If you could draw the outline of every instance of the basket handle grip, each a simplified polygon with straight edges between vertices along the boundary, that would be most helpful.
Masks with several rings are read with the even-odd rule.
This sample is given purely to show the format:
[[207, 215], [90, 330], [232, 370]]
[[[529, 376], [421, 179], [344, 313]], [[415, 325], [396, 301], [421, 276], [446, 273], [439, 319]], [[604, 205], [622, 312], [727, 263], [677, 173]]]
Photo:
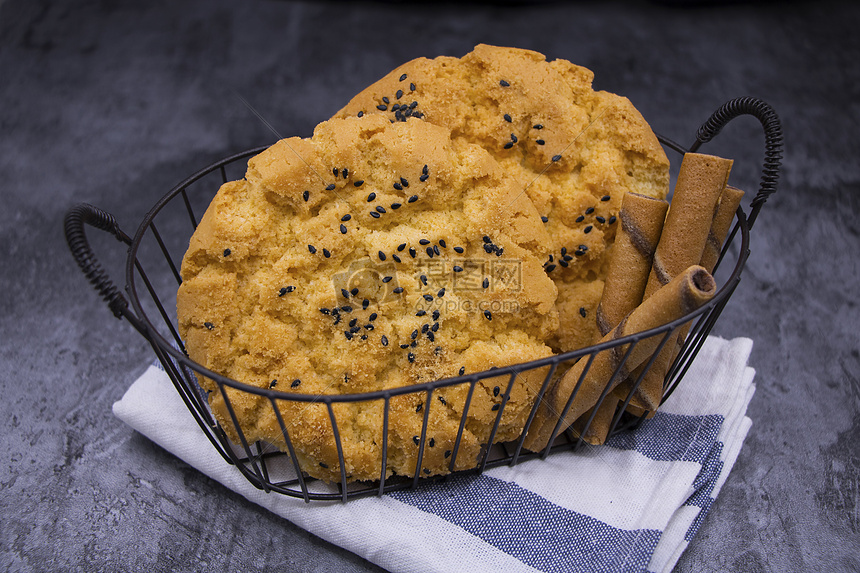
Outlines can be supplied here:
[[763, 165], [760, 188], [751, 204], [751, 210], [748, 220], [748, 228], [751, 229], [760, 209], [770, 195], [776, 191], [782, 156], [783, 138], [780, 120], [773, 108], [767, 103], [757, 98], [751, 97], [740, 97], [727, 102], [717, 109], [705, 123], [698, 130], [695, 143], [690, 147], [690, 152], [695, 152], [703, 144], [713, 139], [729, 121], [742, 115], [752, 115], [760, 121], [764, 130], [765, 138], [765, 155]]
[[64, 228], [67, 243], [77, 263], [86, 277], [107, 303], [109, 308], [118, 319], [127, 315], [128, 303], [126, 299], [117, 287], [113, 283], [97, 260], [86, 237], [84, 226], [86, 224], [111, 234], [119, 241], [129, 245], [133, 242], [130, 237], [122, 231], [112, 215], [96, 207], [85, 203], [81, 203], [69, 209], [64, 218]]

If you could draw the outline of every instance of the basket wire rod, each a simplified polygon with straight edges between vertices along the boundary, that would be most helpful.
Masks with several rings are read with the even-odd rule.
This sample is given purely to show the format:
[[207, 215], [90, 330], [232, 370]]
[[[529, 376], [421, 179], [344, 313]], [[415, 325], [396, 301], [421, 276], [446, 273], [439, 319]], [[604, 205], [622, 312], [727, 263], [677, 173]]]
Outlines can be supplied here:
[[384, 396], [384, 403], [382, 433], [381, 467], [379, 480], [378, 495], [381, 496], [385, 491], [387, 467], [388, 434], [389, 420], [390, 400], [391, 396], [387, 392]]
[[180, 350], [183, 354], [187, 354], [183, 343], [180, 337], [152, 285], [146, 273], [138, 259], [135, 259], [135, 266], [145, 285], [149, 293], [152, 300], [155, 304], [159, 311], [165, 324], [169, 329], [174, 340]]
[[[152, 341], [150, 345], [171, 380], [184, 403], [191, 412], [193, 417], [204, 433], [210, 435], [211, 431], [211, 427], [206, 421], [201, 418], [197, 408], [193, 407], [190, 399], [183, 384], [179, 383], [180, 375], [175, 368], [175, 365], [169, 355], [165, 354], [159, 346]], [[223, 447], [221, 443], [213, 443], [218, 451], [227, 462], [233, 463]]]
[[521, 436], [518, 440], [510, 464], [515, 466], [518, 460], [525, 440], [528, 432], [540, 406], [540, 404], [548, 386], [558, 367], [558, 361], [551, 363], [540, 389], [533, 404], [524, 426]]
[[592, 353], [588, 355], [587, 362], [583, 370], [578, 379], [573, 391], [567, 401], [565, 406], [560, 414], [545, 448], [540, 459], [546, 459], [552, 448], [552, 444], [561, 430], [565, 416], [566, 416], [584, 380], [588, 373], [597, 353]]
[[341, 439], [336, 420], [331, 398], [325, 400], [326, 405], [333, 432], [333, 437], [336, 447], [340, 472], [340, 478], [339, 487], [344, 502], [347, 501], [347, 480], [344, 457]]
[[498, 410], [487, 444], [486, 449], [479, 468], [478, 473], [483, 473], [486, 467], [488, 459], [490, 455], [505, 407], [518, 374], [518, 372], [511, 372], [508, 383], [500, 404]]
[[466, 423], [471, 402], [478, 379], [477, 377], [472, 377], [470, 380], [470, 387], [466, 398], [457, 433], [449, 466], [451, 472], [455, 471], [454, 469]]
[[737, 215], [738, 219], [726, 239], [724, 243], [723, 247], [711, 273], [712, 275], [717, 272], [723, 259], [729, 251], [740, 228], [740, 218], [743, 213], [740, 205], [737, 210], [741, 213]]
[[636, 345], [636, 342], [630, 344], [615, 370], [609, 380], [605, 385], [596, 403], [591, 410], [591, 414], [588, 418], [585, 425], [576, 437], [576, 442], [573, 448], [576, 450], [580, 448], [597, 412], [610, 391], [610, 388], [614, 388], [613, 382], [621, 376], [622, 371], [625, 371], [624, 367], [631, 353]]
[[191, 223], [194, 230], [196, 230], [198, 223], [186, 191], [186, 188], [183, 187], [180, 192], [185, 204], [186, 210], [190, 218]]
[[219, 165], [221, 175], [222, 183], [227, 184], [228, 180], [226, 173], [224, 164]]
[[245, 453], [245, 462], [249, 462], [252, 468], [250, 471], [246, 464], [237, 458], [230, 447], [227, 450], [236, 463], [237, 467], [248, 477], [253, 476], [252, 482], [257, 487], [267, 492], [269, 491], [268, 484], [261, 483], [261, 471], [253, 454], [243, 431], [240, 425], [228, 394], [225, 390], [225, 385], [219, 381], [215, 380], [222, 396], [230, 418], [239, 437], [242, 449]]
[[181, 284], [182, 280], [180, 274], [169, 253], [155, 225], [155, 221], [153, 220], [151, 227], [154, 236], [176, 280], [177, 280], [177, 284]]
[[263, 444], [260, 440], [255, 441], [255, 446], [257, 450], [257, 459], [259, 460], [262, 472], [263, 479], [266, 484], [271, 484], [271, 478], [268, 471], [268, 466], [266, 461], [266, 457], [264, 453], [264, 449]]
[[290, 436], [275, 398], [270, 396], [270, 401], [283, 437], [287, 446], [288, 454], [294, 468], [304, 501], [308, 504], [310, 501], [307, 484], [296, 455]]
[[432, 387], [427, 390], [423, 417], [422, 426], [418, 442], [418, 451], [415, 470], [413, 476], [413, 487], [417, 486], [421, 473], [421, 469], [426, 441], [427, 430], [429, 423], [429, 417], [432, 400], [433, 389]]

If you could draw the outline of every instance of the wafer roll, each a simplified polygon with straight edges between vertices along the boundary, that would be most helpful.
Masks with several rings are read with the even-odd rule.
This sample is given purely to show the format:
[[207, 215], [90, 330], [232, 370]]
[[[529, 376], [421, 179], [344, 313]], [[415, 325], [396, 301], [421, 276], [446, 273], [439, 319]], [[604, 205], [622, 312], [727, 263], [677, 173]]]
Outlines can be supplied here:
[[[714, 209], [729, 177], [733, 161], [714, 156], [687, 152], [682, 161], [672, 201], [654, 257], [652, 268], [644, 295], [645, 299], [689, 266], [698, 264], [702, 259], [714, 216]], [[635, 391], [631, 404], [653, 412], [661, 402], [663, 390], [663, 380], [669, 364], [674, 355], [677, 334], [669, 340]], [[628, 383], [632, 385], [641, 376], [641, 371], [635, 373]]]
[[[614, 244], [600, 304], [597, 308], [595, 342], [608, 333], [642, 301], [652, 264], [654, 253], [659, 240], [668, 207], [666, 201], [630, 192], [625, 194], [619, 216], [621, 225]], [[603, 444], [609, 431], [618, 401], [614, 395], [607, 395], [594, 416], [583, 437], [589, 444]], [[589, 411], [580, 425], [584, 425], [590, 416]]]
[[[540, 404], [538, 412], [528, 432], [524, 445], [532, 451], [538, 451], [546, 447], [557, 423], [561, 417], [561, 430], [566, 429], [589, 408], [593, 407], [606, 387], [611, 391], [628, 373], [649, 358], [663, 338], [659, 335], [639, 341], [629, 353], [626, 362], [622, 361], [630, 345], [622, 345], [597, 353], [592, 361], [583, 357], [559, 380], [549, 389]], [[711, 275], [702, 267], [695, 265], [680, 274], [642, 303], [622, 320], [620, 324], [602, 338], [600, 342], [607, 342], [663, 325], [684, 315], [710, 300], [716, 292], [716, 284]]]

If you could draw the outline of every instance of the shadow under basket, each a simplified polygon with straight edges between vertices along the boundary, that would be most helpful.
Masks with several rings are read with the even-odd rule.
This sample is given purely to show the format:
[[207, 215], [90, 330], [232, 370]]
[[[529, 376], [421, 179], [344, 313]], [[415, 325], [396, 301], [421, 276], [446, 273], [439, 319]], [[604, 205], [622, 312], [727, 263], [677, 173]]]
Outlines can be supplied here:
[[[543, 395], [554, 376], [579, 360], [592, 360], [597, 353], [623, 346], [626, 353], [616, 371], [616, 377], [632, 347], [654, 336], [658, 341], [656, 355], [679, 328], [690, 329], [664, 380], [663, 401], [677, 388], [736, 288], [749, 255], [749, 232], [764, 202], [776, 189], [782, 153], [782, 135], [779, 120], [772, 108], [761, 100], [744, 96], [725, 103], [701, 127], [689, 150], [663, 137], [657, 136], [666, 149], [680, 155], [694, 151], [717, 135], [731, 119], [750, 114], [760, 121], [765, 134], [765, 149], [760, 188], [750, 204], [748, 215], [740, 206], [714, 272], [718, 287], [716, 295], [707, 303], [679, 319], [659, 327], [600, 344], [530, 362], [400, 388], [350, 395], [307, 395], [250, 386], [212, 372], [187, 357], [176, 326], [175, 307], [176, 288], [181, 281], [178, 265], [201, 215], [222, 183], [244, 176], [245, 160], [267, 148], [255, 148], [220, 160], [182, 181], [152, 207], [132, 238], [121, 230], [113, 216], [91, 205], [80, 204], [70, 209], [65, 218], [65, 235], [75, 260], [117, 318], [125, 318], [149, 343], [197, 423], [226, 463], [233, 464], [257, 488], [306, 500], [344, 500], [422, 486], [456, 474], [479, 473], [488, 468], [517, 463], [587, 446], [583, 438], [592, 420], [587, 420], [575, 430], [556, 427], [548, 446], [538, 453], [525, 450], [523, 443]], [[310, 477], [301, 466], [277, 404], [287, 402], [313, 403], [327, 410], [339, 462], [340, 480], [330, 484]], [[370, 482], [349, 482], [334, 406], [340, 402], [382, 402], [382, 469], [378, 480]], [[265, 443], [248, 441], [240, 429], [237, 442], [232, 442], [214, 416], [196, 376], [206, 376], [221, 390], [253, 393], [271, 403], [284, 436], [285, 452]], [[441, 389], [459, 385], [469, 389], [458, 432], [450, 457], [449, 475], [421, 477], [421, 462], [428, 444], [429, 407]], [[417, 462], [412, 476], [386, 476], [390, 403], [393, 397], [411, 395], [424, 404], [423, 425], [417, 439]], [[499, 410], [474, 469], [454, 471], [472, 394], [477, 384], [489, 378], [501, 380]], [[494, 439], [516, 376], [538, 369], [543, 373], [543, 383], [518, 440], [499, 444]], [[127, 245], [125, 296], [112, 282], [95, 257], [84, 231], [86, 224], [109, 233]], [[627, 413], [628, 399], [619, 403], [608, 436], [634, 430], [647, 416]], [[229, 404], [227, 409], [235, 427], [240, 428]], [[607, 395], [612, 379], [600, 397], [601, 403]], [[643, 370], [630, 395], [644, 376]], [[651, 364], [653, 358], [645, 363], [645, 371]]]

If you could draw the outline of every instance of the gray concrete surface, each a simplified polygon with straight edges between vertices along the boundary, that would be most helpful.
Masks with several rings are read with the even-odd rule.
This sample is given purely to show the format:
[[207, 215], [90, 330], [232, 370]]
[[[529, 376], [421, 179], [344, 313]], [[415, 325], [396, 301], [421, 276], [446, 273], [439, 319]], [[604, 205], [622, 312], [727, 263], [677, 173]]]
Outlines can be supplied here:
[[[596, 87], [628, 95], [658, 132], [686, 143], [715, 107], [733, 97], [752, 94], [770, 102], [781, 116], [787, 143], [779, 192], [766, 205], [752, 233], [752, 256], [739, 288], [716, 329], [720, 335], [753, 337], [758, 390], [748, 410], [754, 424], [738, 461], [710, 515], [677, 566], [677, 571], [860, 571], [860, 421], [860, 361], [858, 340], [860, 279], [860, 146], [857, 135], [860, 112], [860, 10], [845, 3], [541, 3], [529, 5], [299, 2], [65, 2], [6, 0], [0, 7], [0, 299], [0, 568], [16, 571], [168, 571], [191, 570], [378, 571], [375, 566], [318, 539], [240, 498], [140, 437], [112, 416], [111, 405], [151, 360], [151, 350], [126, 322], [114, 319], [74, 265], [63, 240], [61, 218], [72, 203], [85, 200], [110, 211], [129, 232], [158, 197], [186, 175], [226, 154], [274, 141], [272, 135], [235, 96], [242, 95], [282, 134], [306, 135], [353, 94], [401, 62], [418, 56], [463, 55], [478, 41], [531, 48], [587, 66], [596, 72]], [[736, 157], [734, 184], [755, 190], [764, 143], [755, 119], [732, 123], [708, 151]], [[90, 233], [101, 261], [118, 278], [125, 254], [119, 243]]]

